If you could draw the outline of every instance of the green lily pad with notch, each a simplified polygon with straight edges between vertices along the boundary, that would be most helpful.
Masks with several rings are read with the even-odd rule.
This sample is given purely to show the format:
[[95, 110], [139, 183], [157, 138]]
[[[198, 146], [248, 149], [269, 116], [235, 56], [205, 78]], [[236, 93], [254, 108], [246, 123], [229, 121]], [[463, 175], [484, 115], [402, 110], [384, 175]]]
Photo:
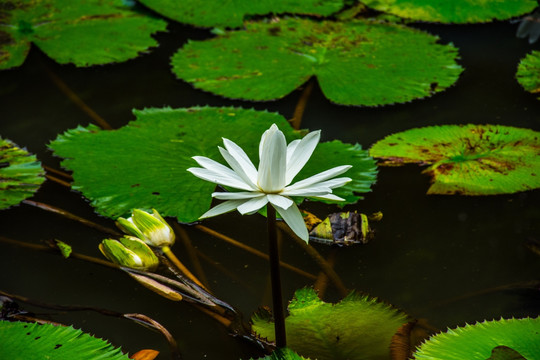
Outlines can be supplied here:
[[379, 165], [399, 165], [414, 163], [429, 166], [422, 172], [432, 176], [432, 184], [427, 194], [447, 194], [484, 195], [505, 194], [540, 188], [540, 133], [532, 130], [498, 125], [447, 125], [412, 129], [391, 135], [373, 145], [370, 150], [370, 155], [381, 160]]
[[[516, 359], [509, 356], [519, 355], [523, 358], [531, 360], [540, 358], [540, 318], [525, 318], [523, 319], [504, 319], [493, 321], [488, 321], [451, 329], [433, 336], [420, 346], [414, 354], [414, 358], [418, 360], [475, 360], [498, 359]], [[500, 350], [492, 351], [500, 346], [505, 346], [513, 352]]]
[[186, 1], [168, 0], [140, 0], [140, 2], [159, 13], [171, 19], [184, 23], [205, 27], [226, 27], [233, 28], [242, 26], [245, 19], [252, 16], [259, 15], [288, 13], [321, 16], [328, 16], [340, 10], [344, 5], [344, 0], [261, 0], [257, 1], [241, 0], [230, 1], [214, 0], [190, 0]]
[[322, 21], [318, 22], [307, 19], [286, 18], [275, 22], [246, 22], [246, 30], [225, 32], [222, 36], [202, 41], [190, 41], [173, 56], [171, 61], [174, 72], [178, 78], [187, 81], [197, 88], [230, 98], [263, 101], [283, 98], [315, 75], [325, 96], [331, 101], [339, 104], [372, 106], [406, 102], [414, 99], [426, 97], [444, 90], [455, 83], [463, 69], [456, 63], [457, 49], [451, 45], [437, 44], [438, 38], [427, 33], [400, 25], [374, 21], [360, 20], [345, 22]]
[[23, 63], [33, 43], [50, 57], [60, 64], [72, 63], [80, 67], [125, 61], [137, 57], [140, 53], [158, 44], [150, 35], [158, 31], [166, 31], [167, 22], [134, 10], [122, 0], [90, 0], [82, 2], [75, 2], [71, 0], [6, 0], [0, 7], [0, 69], [7, 69], [19, 66]]
[[96, 338], [73, 327], [57, 326], [48, 324], [0, 321], [0, 359], [23, 359], [88, 360], [100, 359], [105, 360], [130, 360], [119, 348], [114, 348], [111, 344], [101, 339]]
[[38, 190], [40, 186], [45, 180], [45, 173], [35, 155], [29, 153], [12, 142], [8, 140], [0, 138], [0, 210], [18, 204], [23, 200], [32, 196]]
[[[296, 291], [295, 296], [288, 306], [289, 316], [285, 319], [288, 347], [305, 357], [322, 360], [368, 360], [388, 359], [391, 339], [400, 326], [408, 321], [407, 315], [392, 307], [373, 298], [352, 293], [337, 304], [326, 303], [319, 299], [315, 291], [309, 287]], [[251, 319], [253, 332], [261, 338], [274, 342], [274, 326], [269, 311], [258, 311]]]
[[519, 16], [530, 12], [538, 5], [536, 0], [460, 0], [444, 1], [422, 0], [363, 0], [362, 3], [371, 8], [380, 11], [396, 15], [407, 19], [431, 22], [450, 23], [464, 24], [465, 23], [481, 23], [490, 22], [494, 20], [504, 20]]
[[540, 51], [533, 51], [524, 57], [520, 62], [517, 70], [516, 77], [518, 81], [525, 90], [534, 94], [540, 93]]
[[[94, 126], [81, 127], [65, 132], [50, 144], [56, 155], [63, 157], [62, 166], [73, 171], [73, 189], [81, 191], [92, 203], [100, 214], [110, 217], [128, 216], [133, 208], [157, 209], [161, 215], [175, 217], [182, 222], [194, 222], [210, 207], [215, 184], [200, 179], [188, 172], [188, 168], [198, 166], [192, 157], [197, 155], [208, 157], [224, 163], [217, 147], [223, 145], [222, 137], [230, 139], [243, 148], [256, 165], [261, 134], [274, 123], [283, 131], [288, 141], [301, 137], [300, 132], [294, 130], [282, 116], [276, 113], [236, 108], [195, 107], [197, 108], [175, 109], [170, 108], [135, 110], [136, 120], [117, 130], [103, 131]], [[375, 161], [357, 145], [330, 142], [321, 144], [296, 179], [301, 179], [336, 166], [350, 164], [354, 167], [345, 174], [354, 180], [346, 187], [334, 193], [347, 199], [344, 204], [357, 202], [361, 197], [353, 192], [367, 192], [375, 181], [376, 171]]]

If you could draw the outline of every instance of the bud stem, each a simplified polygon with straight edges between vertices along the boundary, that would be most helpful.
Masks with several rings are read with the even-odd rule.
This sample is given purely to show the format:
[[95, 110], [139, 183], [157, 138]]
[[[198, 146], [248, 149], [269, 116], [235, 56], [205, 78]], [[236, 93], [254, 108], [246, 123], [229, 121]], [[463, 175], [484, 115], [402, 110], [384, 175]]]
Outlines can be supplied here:
[[193, 275], [188, 269], [175, 255], [171, 250], [169, 246], [163, 246], [161, 249], [163, 252], [172, 263], [177, 267], [179, 271], [183, 274], [202, 288], [208, 291], [208, 289], [200, 282], [198, 278]]

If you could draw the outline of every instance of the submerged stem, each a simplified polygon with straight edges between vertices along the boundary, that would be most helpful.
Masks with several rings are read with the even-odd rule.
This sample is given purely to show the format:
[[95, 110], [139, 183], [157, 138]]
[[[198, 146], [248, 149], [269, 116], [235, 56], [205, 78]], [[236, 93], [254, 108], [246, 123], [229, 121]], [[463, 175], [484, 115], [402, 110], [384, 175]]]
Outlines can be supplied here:
[[286, 339], [285, 322], [282, 297], [279, 260], [279, 253], [277, 237], [276, 216], [276, 211], [270, 204], [267, 208], [267, 218], [268, 230], [269, 248], [270, 268], [272, 288], [273, 310], [275, 329], [276, 348], [282, 348], [286, 347]]

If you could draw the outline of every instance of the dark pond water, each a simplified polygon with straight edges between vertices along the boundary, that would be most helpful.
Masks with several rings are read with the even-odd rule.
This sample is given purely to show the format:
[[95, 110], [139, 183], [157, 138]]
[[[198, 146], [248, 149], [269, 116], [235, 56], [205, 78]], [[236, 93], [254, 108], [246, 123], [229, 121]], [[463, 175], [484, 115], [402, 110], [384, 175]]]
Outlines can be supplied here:
[[[369, 213], [382, 210], [385, 219], [375, 225], [376, 237], [366, 245], [334, 250], [322, 244], [312, 244], [324, 257], [337, 250], [336, 270], [347, 286], [376, 296], [441, 329], [487, 319], [530, 316], [536, 316], [540, 313], [539, 291], [522, 287], [493, 290], [511, 284], [539, 280], [540, 259], [525, 247], [527, 240], [540, 240], [540, 191], [531, 191], [510, 195], [485, 197], [427, 196], [428, 180], [415, 165], [401, 168], [381, 168], [377, 183], [363, 201], [346, 209]], [[44, 164], [59, 169], [59, 162], [45, 146], [61, 132], [91, 122], [90, 118], [65, 96], [51, 80], [50, 72], [59, 77], [89, 106], [115, 127], [123, 126], [133, 119], [131, 109], [148, 107], [210, 105], [230, 105], [268, 109], [291, 117], [300, 92], [295, 92], [280, 101], [264, 103], [248, 103], [227, 100], [193, 89], [190, 85], [176, 80], [169, 70], [169, 58], [188, 38], [199, 39], [210, 36], [207, 31], [170, 24], [170, 33], [157, 35], [161, 46], [148, 54], [123, 64], [79, 69], [72, 66], [58, 66], [35, 48], [20, 69], [0, 72], [0, 134], [35, 153]], [[322, 129], [323, 140], [338, 139], [367, 147], [388, 134], [416, 127], [441, 124], [501, 124], [540, 130], [540, 101], [522, 90], [513, 77], [519, 60], [537, 46], [515, 38], [516, 25], [507, 21], [492, 24], [464, 26], [420, 25], [416, 26], [440, 36], [443, 43], [453, 42], [459, 49], [464, 72], [455, 86], [431, 98], [405, 104], [376, 108], [347, 107], [330, 104], [316, 87], [306, 108], [302, 128]], [[84, 305], [149, 315], [167, 327], [177, 339], [185, 359], [245, 359], [259, 354], [252, 347], [228, 335], [220, 325], [188, 304], [171, 302], [143, 288], [122, 273], [78, 260], [64, 260], [58, 256], [0, 243], [0, 289], [47, 303]], [[204, 261], [203, 266], [213, 292], [221, 298], [239, 308], [247, 317], [260, 306], [270, 304], [267, 262], [194, 229], [187, 229], [193, 242], [199, 250], [234, 274], [233, 278]], [[94, 229], [39, 209], [23, 205], [0, 212], [0, 236], [33, 243], [56, 238], [72, 244], [76, 252], [101, 257], [97, 245], [106, 236]], [[168, 359], [167, 344], [160, 335], [127, 321], [87, 312], [56, 312], [52, 318], [108, 339], [132, 353], [142, 348], [152, 348], [161, 351], [160, 359]], [[235, 213], [204, 221], [207, 226], [265, 252], [264, 219], [258, 216], [242, 217]], [[97, 215], [81, 195], [47, 180], [33, 199], [53, 205], [109, 227], [115, 227], [112, 221]], [[284, 239], [281, 259], [315, 275], [320, 271], [314, 261], [290, 239]], [[312, 285], [312, 280], [283, 269], [285, 299], [290, 299], [296, 289]], [[337, 210], [332, 207], [310, 203], [306, 208], [321, 216]], [[331, 285], [325, 295], [326, 301], [338, 301], [339, 295]], [[190, 264], [181, 243], [173, 247], [178, 256]], [[28, 307], [40, 316], [44, 309]]]

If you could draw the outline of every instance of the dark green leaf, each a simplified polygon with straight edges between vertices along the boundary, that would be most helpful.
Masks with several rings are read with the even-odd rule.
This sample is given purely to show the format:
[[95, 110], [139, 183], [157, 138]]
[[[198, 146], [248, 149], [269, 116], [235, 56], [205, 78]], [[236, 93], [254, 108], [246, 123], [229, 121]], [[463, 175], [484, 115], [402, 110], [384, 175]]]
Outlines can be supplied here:
[[0, 359], [20, 359], [29, 360], [40, 359], [71, 360], [75, 359], [80, 360], [129, 360], [128, 356], [123, 354], [120, 349], [114, 347], [106, 341], [94, 337], [72, 327], [55, 326], [48, 324], [43, 324], [0, 321]]
[[[289, 315], [286, 319], [287, 341], [289, 347], [300, 354], [314, 359], [325, 360], [350, 360], [367, 359], [372, 360], [389, 358], [389, 347], [392, 336], [403, 323], [407, 322], [407, 316], [401, 312], [375, 299], [352, 293], [340, 302], [336, 304], [326, 303], [320, 300], [313, 289], [301, 289], [296, 292], [295, 296], [289, 305]], [[259, 337], [274, 341], [274, 328], [270, 318], [270, 314], [259, 312], [252, 317], [252, 329]]]
[[43, 170], [40, 163], [35, 156], [20, 148], [9, 140], [4, 140], [0, 138], [0, 210], [18, 204], [23, 200], [33, 195], [38, 189], [45, 179]]
[[257, 15], [290, 13], [299, 14], [326, 16], [338, 11], [343, 7], [343, 0], [269, 0], [247, 1], [198, 0], [183, 1], [171, 0], [140, 0], [142, 3], [167, 17], [180, 22], [206, 27], [240, 27], [246, 17]]
[[[91, 200], [99, 213], [111, 217], [127, 216], [133, 208], [157, 209], [163, 216], [175, 216], [182, 222], [192, 222], [210, 208], [211, 198], [215, 185], [195, 177], [186, 169], [198, 165], [190, 157], [202, 155], [223, 163], [217, 147], [222, 145], [222, 137], [230, 139], [243, 148], [255, 164], [258, 157], [258, 145], [262, 134], [274, 122], [283, 131], [289, 141], [300, 137], [300, 133], [293, 130], [285, 119], [279, 114], [238, 108], [216, 108], [206, 107], [183, 109], [148, 109], [134, 112], [137, 120], [120, 129], [113, 131], [100, 131], [94, 126], [71, 130], [58, 137], [50, 146], [57, 155], [64, 157], [63, 166], [74, 171], [73, 188], [80, 191]], [[367, 192], [375, 179], [375, 163], [361, 147], [337, 142], [322, 144], [298, 178], [314, 174], [335, 166], [350, 164], [354, 167], [345, 174], [354, 180], [348, 187], [337, 194], [347, 199], [347, 203], [355, 203], [360, 198], [352, 191]]]
[[492, 357], [492, 355], [499, 356], [498, 351], [491, 353], [494, 348], [503, 345], [518, 353], [526, 359], [538, 359], [540, 352], [540, 318], [525, 318], [523, 319], [503, 319], [496, 321], [487, 321], [450, 330], [433, 336], [419, 347], [413, 357], [418, 360], [475, 360], [498, 359], [514, 359], [510, 357]]
[[379, 11], [391, 13], [408, 19], [433, 22], [450, 23], [472, 23], [487, 22], [495, 20], [503, 20], [522, 15], [532, 11], [537, 5], [536, 0], [460, 0], [444, 1], [422, 0], [363, 0], [362, 2], [368, 6]]
[[86, 66], [124, 61], [135, 57], [158, 43], [149, 35], [166, 29], [166, 22], [134, 11], [121, 0], [90, 0], [82, 2], [74, 2], [70, 0], [6, 0], [0, 10], [0, 69], [6, 69], [22, 65], [32, 42], [58, 63], [73, 63], [77, 66]]
[[485, 195], [511, 193], [540, 187], [540, 133], [531, 130], [497, 125], [447, 125], [414, 129], [391, 135], [373, 145], [370, 151], [370, 155], [382, 159], [382, 164], [399, 165], [410, 163], [416, 163], [430, 166], [423, 172], [431, 175], [433, 183], [427, 192], [431, 194], [446, 194]]
[[329, 21], [316, 22], [306, 19], [294, 19], [290, 18], [270, 23], [248, 23], [245, 30], [228, 32], [211, 40], [189, 42], [172, 57], [173, 71], [179, 78], [192, 83], [195, 87], [227, 97], [254, 100], [271, 100], [283, 97], [304, 83], [312, 76], [316, 76], [322, 90], [327, 98], [339, 104], [371, 106], [405, 102], [443, 91], [455, 82], [462, 70], [456, 63], [457, 51], [452, 45], [437, 45], [437, 38], [421, 31], [399, 25], [372, 21], [333, 22]]
[[533, 51], [520, 61], [516, 75], [518, 82], [522, 85], [525, 90], [534, 94], [538, 94], [540, 91], [540, 51]]

